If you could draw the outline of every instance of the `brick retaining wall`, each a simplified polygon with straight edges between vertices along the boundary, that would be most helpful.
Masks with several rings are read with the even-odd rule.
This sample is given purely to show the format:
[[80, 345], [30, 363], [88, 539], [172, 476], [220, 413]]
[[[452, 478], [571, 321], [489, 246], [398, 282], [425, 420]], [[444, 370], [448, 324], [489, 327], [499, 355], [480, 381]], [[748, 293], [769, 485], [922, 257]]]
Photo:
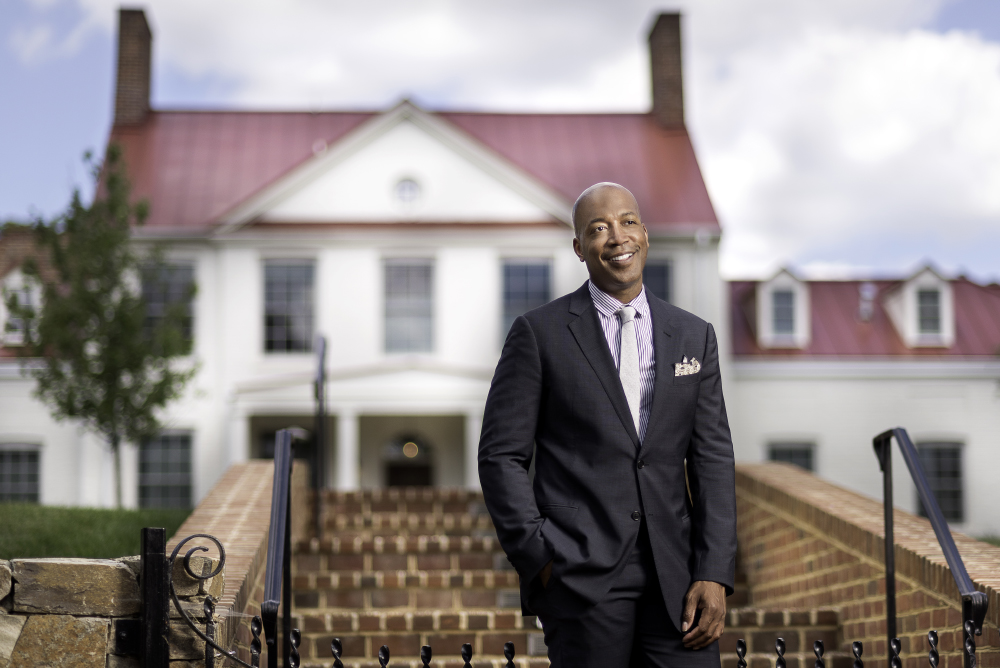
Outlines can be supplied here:
[[[242, 660], [249, 662], [250, 622], [252, 616], [260, 614], [260, 605], [263, 599], [273, 474], [273, 461], [254, 460], [231, 466], [170, 540], [167, 547], [168, 556], [179, 541], [193, 534], [206, 533], [217, 537], [226, 549], [225, 584], [215, 609], [218, 616], [217, 641], [219, 645], [236, 651]], [[292, 475], [292, 543], [304, 540], [310, 520], [308, 467], [304, 462], [295, 461]], [[216, 549], [209, 540], [197, 539], [185, 544], [184, 552], [197, 545], [209, 547], [209, 554], [216, 555]], [[260, 665], [266, 665], [266, 645], [264, 645]]]
[[[741, 464], [737, 468], [739, 558], [749, 586], [751, 605], [762, 608], [840, 608], [842, 629], [839, 648], [848, 652], [850, 641], [863, 640], [867, 667], [885, 666], [886, 644], [883, 511], [881, 502], [838, 487], [789, 464]], [[927, 630], [937, 629], [940, 637], [941, 665], [949, 668], [962, 666], [961, 603], [951, 573], [928, 520], [894, 510], [897, 603], [897, 632], [901, 640], [905, 668], [927, 666]], [[1000, 667], [1000, 636], [997, 629], [1000, 616], [1000, 549], [954, 532], [954, 539], [975, 585], [989, 597], [989, 610], [983, 636], [977, 637], [979, 666]]]

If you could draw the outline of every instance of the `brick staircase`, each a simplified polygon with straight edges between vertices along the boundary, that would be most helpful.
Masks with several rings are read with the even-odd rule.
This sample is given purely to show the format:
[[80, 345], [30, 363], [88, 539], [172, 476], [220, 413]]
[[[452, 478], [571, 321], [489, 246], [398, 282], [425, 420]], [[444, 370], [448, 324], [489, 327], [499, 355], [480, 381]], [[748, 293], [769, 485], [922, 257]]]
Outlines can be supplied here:
[[[420, 666], [420, 646], [430, 644], [434, 652], [433, 667], [461, 668], [460, 648], [464, 642], [473, 645], [473, 666], [504, 666], [503, 644], [513, 640], [520, 668], [548, 667], [542, 635], [534, 617], [521, 617], [517, 575], [505, 558], [480, 495], [460, 490], [421, 488], [392, 488], [352, 493], [327, 492], [325, 499], [325, 537], [296, 544], [293, 562], [294, 624], [302, 630], [301, 654], [303, 666], [332, 666], [330, 643], [335, 636], [343, 641], [343, 664], [356, 668], [376, 668], [379, 646], [388, 645], [393, 655], [389, 666]], [[838, 615], [835, 610], [769, 611], [746, 608], [746, 587], [741, 584], [729, 602], [729, 620], [721, 644], [724, 668], [736, 668], [736, 639], [745, 637], [749, 650], [747, 660], [750, 668], [773, 666], [775, 638], [784, 637], [788, 668], [804, 668], [813, 664], [812, 641], [821, 638], [827, 647], [827, 665], [836, 668], [852, 665], [845, 653], [835, 651], [840, 644]]]

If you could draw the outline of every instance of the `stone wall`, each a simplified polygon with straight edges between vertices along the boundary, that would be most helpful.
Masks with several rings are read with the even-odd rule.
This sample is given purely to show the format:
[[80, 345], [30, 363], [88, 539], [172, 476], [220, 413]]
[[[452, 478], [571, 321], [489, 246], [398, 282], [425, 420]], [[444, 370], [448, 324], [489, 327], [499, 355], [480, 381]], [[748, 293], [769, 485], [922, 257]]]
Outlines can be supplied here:
[[[130, 668], [139, 664], [135, 657], [116, 654], [114, 627], [119, 620], [137, 619], [140, 611], [139, 557], [127, 557], [120, 559], [19, 559], [0, 563], [0, 668], [49, 667], [98, 668]], [[206, 595], [221, 593], [221, 576], [202, 582], [175, 573], [176, 588], [183, 605], [200, 606]], [[194, 568], [209, 568], [215, 565], [208, 559], [193, 560]], [[177, 643], [185, 642], [185, 634], [176, 634]]]
[[[739, 464], [737, 471], [739, 558], [748, 583], [750, 604], [762, 608], [802, 608], [834, 607], [840, 610], [841, 633], [839, 650], [847, 651], [852, 640], [864, 641], [866, 667], [886, 666], [886, 637], [883, 511], [881, 502], [840, 488], [796, 467], [784, 464]], [[897, 633], [901, 641], [905, 668], [927, 666], [927, 631], [937, 629], [940, 639], [941, 665], [949, 668], [962, 666], [961, 602], [953, 578], [928, 521], [898, 510], [894, 512], [897, 603]], [[989, 597], [989, 611], [983, 635], [977, 638], [979, 667], [1000, 667], [1000, 637], [997, 630], [1000, 614], [1000, 549], [954, 532], [954, 538], [973, 583]]]
[[[138, 556], [115, 559], [18, 559], [0, 562], [0, 668], [138, 668], [138, 657], [117, 653], [115, 633], [118, 620], [138, 619], [141, 604]], [[182, 555], [199, 544], [211, 549], [191, 558], [192, 571], [208, 576], [218, 565], [218, 552], [210, 542], [197, 540], [186, 543], [173, 568], [174, 588], [187, 614], [204, 630], [204, 601], [210, 596], [216, 603], [217, 643], [236, 651], [249, 663], [249, 619], [261, 610], [269, 523], [273, 467], [270, 461], [255, 461], [232, 466], [167, 545], [168, 556], [181, 538], [203, 532], [219, 538], [227, 552], [225, 571], [207, 580], [192, 579], [184, 572]], [[170, 610], [170, 668], [191, 668], [204, 665], [205, 643], [189, 628], [171, 603]], [[308, 469], [297, 461], [293, 474], [293, 541], [303, 541], [308, 525]], [[266, 651], [261, 664], [266, 665]]]

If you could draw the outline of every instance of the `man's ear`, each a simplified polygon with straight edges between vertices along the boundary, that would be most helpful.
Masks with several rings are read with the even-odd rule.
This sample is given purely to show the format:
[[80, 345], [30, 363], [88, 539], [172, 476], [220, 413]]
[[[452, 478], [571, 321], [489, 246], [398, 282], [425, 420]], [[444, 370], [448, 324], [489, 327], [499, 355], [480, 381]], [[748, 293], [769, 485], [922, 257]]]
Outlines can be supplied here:
[[578, 237], [573, 237], [573, 247], [574, 251], [581, 262], [585, 262], [585, 259], [583, 255], [581, 246], [580, 241]]

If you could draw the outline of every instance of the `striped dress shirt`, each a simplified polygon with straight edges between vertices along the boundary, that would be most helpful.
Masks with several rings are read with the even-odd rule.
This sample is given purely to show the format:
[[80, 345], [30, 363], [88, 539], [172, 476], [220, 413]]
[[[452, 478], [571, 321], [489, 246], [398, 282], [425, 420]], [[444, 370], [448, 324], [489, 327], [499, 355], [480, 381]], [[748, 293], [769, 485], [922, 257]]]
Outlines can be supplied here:
[[[638, 435], [641, 443], [648, 425], [655, 380], [655, 364], [652, 320], [644, 286], [639, 295], [627, 304], [635, 309], [635, 328], [639, 357], [640, 379], [640, 414]], [[592, 282], [588, 282], [590, 294], [599, 316], [600, 323], [608, 344], [616, 369], [620, 369], [620, 352], [621, 322], [617, 313], [625, 304], [596, 287]]]

